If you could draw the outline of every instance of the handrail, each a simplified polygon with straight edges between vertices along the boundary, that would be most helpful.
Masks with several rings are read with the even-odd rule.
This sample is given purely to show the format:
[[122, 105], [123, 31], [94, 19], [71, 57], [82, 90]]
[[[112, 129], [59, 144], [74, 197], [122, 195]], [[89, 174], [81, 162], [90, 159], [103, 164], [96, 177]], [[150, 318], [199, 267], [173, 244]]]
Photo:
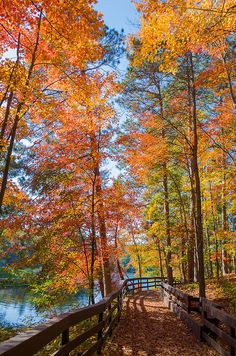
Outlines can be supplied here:
[[[236, 318], [223, 311], [221, 306], [205, 298], [194, 297], [183, 292], [163, 282], [161, 284], [161, 293], [165, 304], [183, 321], [189, 326], [196, 337], [201, 341], [205, 341], [221, 355], [236, 356]], [[199, 321], [192, 317], [192, 312], [199, 312]]]
[[185, 310], [189, 313], [192, 311], [199, 311], [200, 300], [199, 297], [195, 297], [183, 292], [180, 290], [169, 285], [169, 284], [162, 282], [161, 285], [163, 292], [167, 292], [171, 298], [172, 301]]
[[[136, 289], [143, 290], [159, 286], [161, 281], [167, 279], [162, 277], [143, 277], [141, 278], [134, 278], [128, 279], [121, 283], [116, 291], [112, 292], [109, 296], [104, 298], [96, 304], [69, 312], [53, 318], [47, 322], [34, 328], [17, 335], [11, 339], [7, 340], [0, 344], [0, 355], [9, 356], [17, 356], [25, 354], [29, 356], [33, 355], [61, 335], [61, 345], [57, 351], [52, 355], [56, 356], [66, 356], [84, 342], [93, 336], [97, 334], [97, 340], [92, 346], [81, 353], [81, 355], [91, 355], [96, 351], [100, 350], [106, 338], [111, 334], [114, 327], [119, 321], [122, 309], [122, 297], [130, 292], [134, 293]], [[97, 323], [81, 334], [70, 340], [69, 329], [83, 321], [90, 319], [95, 316], [99, 317]]]

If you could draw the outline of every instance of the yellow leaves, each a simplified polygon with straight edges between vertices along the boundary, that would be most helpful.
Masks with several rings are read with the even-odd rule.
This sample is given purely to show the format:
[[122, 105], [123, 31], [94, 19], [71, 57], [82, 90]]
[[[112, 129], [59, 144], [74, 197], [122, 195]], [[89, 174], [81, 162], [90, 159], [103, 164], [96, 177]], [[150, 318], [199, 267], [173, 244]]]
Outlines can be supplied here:
[[4, 139], [0, 139], [0, 154], [4, 153], [8, 145], [8, 141]]
[[162, 65], [162, 69], [168, 72], [173, 72], [176, 65], [177, 57], [182, 55], [189, 50], [193, 52], [203, 51], [207, 51], [219, 57], [221, 55], [224, 45], [224, 41], [236, 24], [235, 16], [229, 11], [224, 12], [222, 9], [229, 9], [232, 4], [230, 1], [225, 3], [221, 1], [214, 4], [210, 1], [181, 1], [177, 0], [173, 1], [168, 1], [164, 4], [160, 1], [139, 1], [137, 7], [141, 14], [141, 28], [138, 34], [141, 44], [138, 55], [134, 60], [134, 64], [140, 64], [143, 60], [147, 60], [152, 63], [156, 61], [160, 52], [164, 49], [167, 54]]
[[[24, 208], [28, 200], [28, 198], [25, 192], [22, 191], [13, 181], [9, 181], [8, 184], [8, 188], [5, 195], [4, 201], [4, 205], [8, 206], [8, 205], [15, 209], [19, 209]], [[0, 179], [0, 183], [1, 185], [1, 181]]]

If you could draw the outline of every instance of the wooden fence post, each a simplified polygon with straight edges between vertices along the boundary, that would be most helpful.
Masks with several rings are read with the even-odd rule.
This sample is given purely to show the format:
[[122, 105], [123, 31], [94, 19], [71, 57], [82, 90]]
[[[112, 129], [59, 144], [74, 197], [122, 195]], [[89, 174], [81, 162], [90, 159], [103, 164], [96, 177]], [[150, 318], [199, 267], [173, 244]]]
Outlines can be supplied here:
[[[98, 335], [97, 338], [98, 342], [101, 338], [102, 340], [103, 334], [103, 329], [102, 329], [98, 331]], [[103, 320], [104, 314], [103, 312], [99, 314], [98, 319], [98, 323], [102, 322]], [[101, 347], [99, 347], [98, 351], [97, 349], [97, 354], [100, 355], [101, 355]]]
[[[62, 332], [61, 337], [61, 344], [62, 346], [68, 343], [69, 341], [69, 329], [66, 329], [66, 330]], [[70, 356], [68, 355], [70, 354], [66, 355], [66, 356]]]
[[[109, 328], [112, 322], [112, 312], [111, 314], [109, 317]], [[108, 313], [110, 313], [111, 311], [111, 303], [108, 308]], [[112, 327], [109, 332], [109, 336], [111, 337], [112, 333]]]
[[121, 306], [122, 300], [121, 302], [122, 299], [120, 293], [117, 298], [118, 308], [117, 306], [118, 318], [118, 323], [120, 321], [121, 313]]
[[[233, 346], [231, 346], [230, 351], [230, 356], [235, 356], [236, 354], [236, 348]], [[233, 338], [235, 338], [236, 334], [235, 333], [235, 328], [232, 328], [231, 326], [230, 331], [230, 336]]]
[[192, 298], [189, 294], [188, 296], [187, 301], [187, 312], [190, 313], [191, 313], [191, 302]]

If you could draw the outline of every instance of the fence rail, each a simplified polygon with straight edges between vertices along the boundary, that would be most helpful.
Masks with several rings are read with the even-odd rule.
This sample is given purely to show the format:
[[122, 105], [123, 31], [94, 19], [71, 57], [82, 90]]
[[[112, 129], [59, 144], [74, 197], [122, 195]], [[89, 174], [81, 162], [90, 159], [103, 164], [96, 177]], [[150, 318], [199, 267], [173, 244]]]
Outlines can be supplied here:
[[[51, 355], [56, 356], [68, 356], [70, 352], [76, 349], [84, 343], [92, 338], [96, 340], [83, 351], [78, 353], [78, 355], [93, 355], [96, 351], [99, 353], [103, 344], [106, 339], [112, 332], [114, 328], [119, 321], [122, 310], [122, 299], [126, 294], [133, 293], [137, 290], [147, 290], [153, 287], [157, 287], [166, 278], [158, 277], [146, 277], [144, 278], [134, 278], [125, 280], [118, 288], [117, 290], [96, 304], [67, 313], [61, 315], [52, 319], [48, 322], [18, 335], [0, 344], [0, 355], [5, 356], [33, 355], [42, 349], [51, 342], [60, 336], [61, 340], [58, 349]], [[91, 318], [96, 318], [95, 323], [83, 332], [71, 339], [70, 329], [84, 321], [91, 320]]]
[[[165, 283], [161, 283], [161, 292], [164, 302], [181, 320], [185, 322], [199, 340], [205, 341], [221, 355], [226, 356], [236, 356], [236, 318], [221, 310], [221, 306], [204, 298], [193, 297]], [[195, 317], [197, 313], [198, 317]]]
[[[4, 356], [35, 355], [57, 339], [56, 350], [47, 354], [54, 356], [69, 356], [70, 352], [75, 351], [78, 356], [93, 355], [96, 351], [99, 355], [107, 337], [111, 335], [113, 330], [119, 321], [121, 316], [123, 297], [129, 294], [134, 294], [136, 290], [146, 291], [152, 288], [160, 287], [162, 297], [166, 305], [182, 320], [187, 324], [198, 339], [206, 342], [222, 355], [232, 356], [236, 356], [236, 339], [235, 335], [236, 327], [236, 319], [223, 311], [219, 305], [210, 301], [205, 298], [199, 298], [191, 296], [166, 283], [166, 278], [158, 277], [145, 277], [141, 278], [133, 278], [125, 280], [116, 290], [97, 304], [66, 313], [52, 319], [48, 322], [18, 335], [0, 344], [0, 355]], [[89, 322], [84, 331], [81, 327], [75, 336], [72, 328], [84, 322]]]
[[202, 338], [210, 345], [222, 355], [236, 356], [236, 318], [231, 316], [222, 310], [220, 306], [216, 304], [211, 302], [205, 298], [200, 298], [202, 318], [203, 323], [202, 330]]

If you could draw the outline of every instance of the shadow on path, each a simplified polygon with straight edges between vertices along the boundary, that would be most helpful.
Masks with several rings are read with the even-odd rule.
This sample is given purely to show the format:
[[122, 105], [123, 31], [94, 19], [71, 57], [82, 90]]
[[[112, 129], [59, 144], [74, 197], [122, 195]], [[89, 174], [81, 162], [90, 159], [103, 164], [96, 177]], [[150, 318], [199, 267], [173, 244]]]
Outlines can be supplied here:
[[210, 350], [207, 345], [196, 340], [189, 329], [164, 305], [160, 298], [158, 291], [147, 291], [141, 292], [131, 297], [126, 298], [126, 303], [121, 320], [111, 339], [103, 351], [102, 355], [107, 356], [143, 356], [172, 355], [189, 356], [193, 355], [212, 356], [216, 354]]

